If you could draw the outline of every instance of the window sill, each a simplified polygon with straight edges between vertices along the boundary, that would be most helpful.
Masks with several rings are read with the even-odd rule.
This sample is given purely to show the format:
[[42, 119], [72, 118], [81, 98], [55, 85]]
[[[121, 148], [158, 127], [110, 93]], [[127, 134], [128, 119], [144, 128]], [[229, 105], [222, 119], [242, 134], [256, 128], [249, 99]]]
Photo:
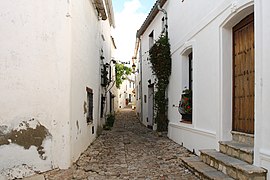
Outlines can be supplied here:
[[192, 124], [192, 121], [190, 120], [183, 119], [179, 122], [181, 123], [190, 124]]

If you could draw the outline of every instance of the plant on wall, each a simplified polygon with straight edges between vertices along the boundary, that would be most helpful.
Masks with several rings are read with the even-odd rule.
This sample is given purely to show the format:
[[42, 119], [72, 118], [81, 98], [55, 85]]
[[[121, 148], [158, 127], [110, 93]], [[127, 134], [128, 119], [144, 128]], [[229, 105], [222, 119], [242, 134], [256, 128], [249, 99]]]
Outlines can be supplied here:
[[126, 78], [127, 76], [131, 74], [132, 70], [132, 69], [128, 67], [123, 64], [118, 64], [118, 62], [115, 66], [116, 76], [116, 86], [119, 90], [121, 83], [122, 85], [122, 83]]
[[155, 86], [156, 88], [154, 105], [156, 110], [155, 121], [157, 124], [157, 131], [166, 131], [168, 126], [167, 110], [167, 106], [168, 100], [166, 97], [166, 90], [169, 83], [169, 78], [171, 74], [171, 58], [170, 45], [168, 37], [166, 32], [166, 35], [161, 35], [150, 50], [149, 53], [150, 58], [149, 59], [151, 63], [151, 66], [153, 73], [156, 77], [156, 82]]

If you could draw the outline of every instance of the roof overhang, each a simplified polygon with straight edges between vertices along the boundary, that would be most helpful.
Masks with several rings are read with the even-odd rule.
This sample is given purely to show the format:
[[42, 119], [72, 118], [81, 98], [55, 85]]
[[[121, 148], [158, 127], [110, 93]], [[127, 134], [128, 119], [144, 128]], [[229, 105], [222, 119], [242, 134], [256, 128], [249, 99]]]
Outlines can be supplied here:
[[110, 25], [114, 28], [115, 28], [115, 24], [114, 13], [112, 4], [112, 0], [105, 0], [107, 12], [109, 19]]
[[167, 1], [168, 0], [157, 0], [153, 7], [152, 8], [146, 19], [140, 28], [137, 32], [137, 35], [135, 35], [139, 38], [145, 31], [151, 23], [158, 13], [159, 12], [158, 8], [158, 4], [160, 4], [160, 7], [163, 7], [164, 5]]
[[103, 1], [104, 0], [93, 0], [93, 3], [97, 10], [99, 12], [102, 19], [102, 20], [106, 20], [107, 18], [105, 7]]

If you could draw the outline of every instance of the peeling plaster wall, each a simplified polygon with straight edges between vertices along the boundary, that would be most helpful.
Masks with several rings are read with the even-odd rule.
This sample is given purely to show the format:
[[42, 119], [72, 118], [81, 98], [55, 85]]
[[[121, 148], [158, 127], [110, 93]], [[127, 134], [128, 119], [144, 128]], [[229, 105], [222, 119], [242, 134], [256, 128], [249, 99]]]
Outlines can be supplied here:
[[[45, 1], [41, 0], [10, 0], [10, 1], [0, 1], [0, 22], [1, 26], [0, 31], [0, 90], [1, 94], [0, 103], [0, 143], [0, 174], [7, 175], [11, 173], [10, 177], [20, 177], [31, 174], [34, 171], [45, 171], [55, 167], [66, 168], [70, 165], [69, 127], [70, 91], [70, 75], [69, 71], [70, 59], [69, 49], [70, 19], [67, 15], [69, 6], [66, 0], [49, 0]], [[22, 122], [27, 122], [29, 126], [22, 130], [16, 130]], [[31, 141], [29, 138], [30, 134], [34, 134], [35, 138], [42, 138], [38, 141]], [[30, 119], [34, 119], [37, 124], [34, 129], [29, 123]]]
[[[101, 64], [100, 55], [101, 57], [100, 50], [103, 49], [104, 63], [109, 62], [111, 58], [111, 48], [110, 25], [108, 20], [104, 21], [99, 19], [91, 1], [87, 0], [80, 1], [72, 1], [72, 9], [71, 13], [72, 31], [71, 66], [72, 67], [71, 72], [71, 145], [72, 143], [71, 151], [72, 161], [76, 161], [79, 156], [96, 137], [97, 127], [100, 123], [100, 102], [100, 93], [105, 91], [100, 87], [100, 80], [101, 76], [100, 71], [100, 62]], [[93, 123], [87, 124], [86, 115], [88, 105], [84, 106], [87, 101], [86, 87], [93, 89], [93, 102], [94, 106], [93, 113]], [[94, 127], [94, 132], [91, 131]]]
[[[31, 174], [56, 168], [65, 169], [70, 166], [96, 137], [97, 125], [101, 125], [100, 118], [100, 94], [106, 92], [100, 85], [100, 50], [103, 49], [104, 63], [111, 61], [111, 48], [110, 25], [108, 20], [104, 21], [99, 19], [91, 1], [87, 0], [78, 1], [64, 0], [27, 0], [11, 0], [0, 2], [0, 24], [4, 25], [0, 27], [0, 90], [1, 94], [0, 105], [0, 178], [4, 175], [10, 178], [20, 178]], [[93, 123], [88, 125], [86, 119], [87, 99], [86, 87], [92, 88], [94, 96]]]

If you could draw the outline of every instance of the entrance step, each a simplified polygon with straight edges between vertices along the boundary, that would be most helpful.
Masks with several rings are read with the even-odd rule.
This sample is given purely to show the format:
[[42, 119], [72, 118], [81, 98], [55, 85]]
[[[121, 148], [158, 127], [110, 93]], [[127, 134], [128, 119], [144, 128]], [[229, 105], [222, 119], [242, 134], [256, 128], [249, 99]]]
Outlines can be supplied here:
[[250, 164], [253, 164], [253, 155], [254, 149], [253, 145], [249, 144], [242, 143], [235, 141], [221, 141], [219, 142], [219, 146], [220, 152], [221, 152], [228, 155], [244, 161]]
[[239, 142], [240, 143], [249, 144], [254, 146], [254, 136], [253, 134], [249, 134], [233, 131], [231, 131], [232, 137], [233, 137], [233, 141]]
[[195, 156], [193, 157], [183, 157], [181, 158], [184, 165], [187, 168], [193, 173], [201, 179], [219, 180], [233, 180], [233, 179], [229, 177], [229, 176], [202, 162], [202, 161], [199, 157]]
[[201, 158], [203, 162], [231, 177], [235, 179], [259, 180], [265, 180], [267, 171], [265, 169], [254, 166], [238, 159], [227, 155], [222, 153], [215, 150], [200, 150], [201, 154]]

